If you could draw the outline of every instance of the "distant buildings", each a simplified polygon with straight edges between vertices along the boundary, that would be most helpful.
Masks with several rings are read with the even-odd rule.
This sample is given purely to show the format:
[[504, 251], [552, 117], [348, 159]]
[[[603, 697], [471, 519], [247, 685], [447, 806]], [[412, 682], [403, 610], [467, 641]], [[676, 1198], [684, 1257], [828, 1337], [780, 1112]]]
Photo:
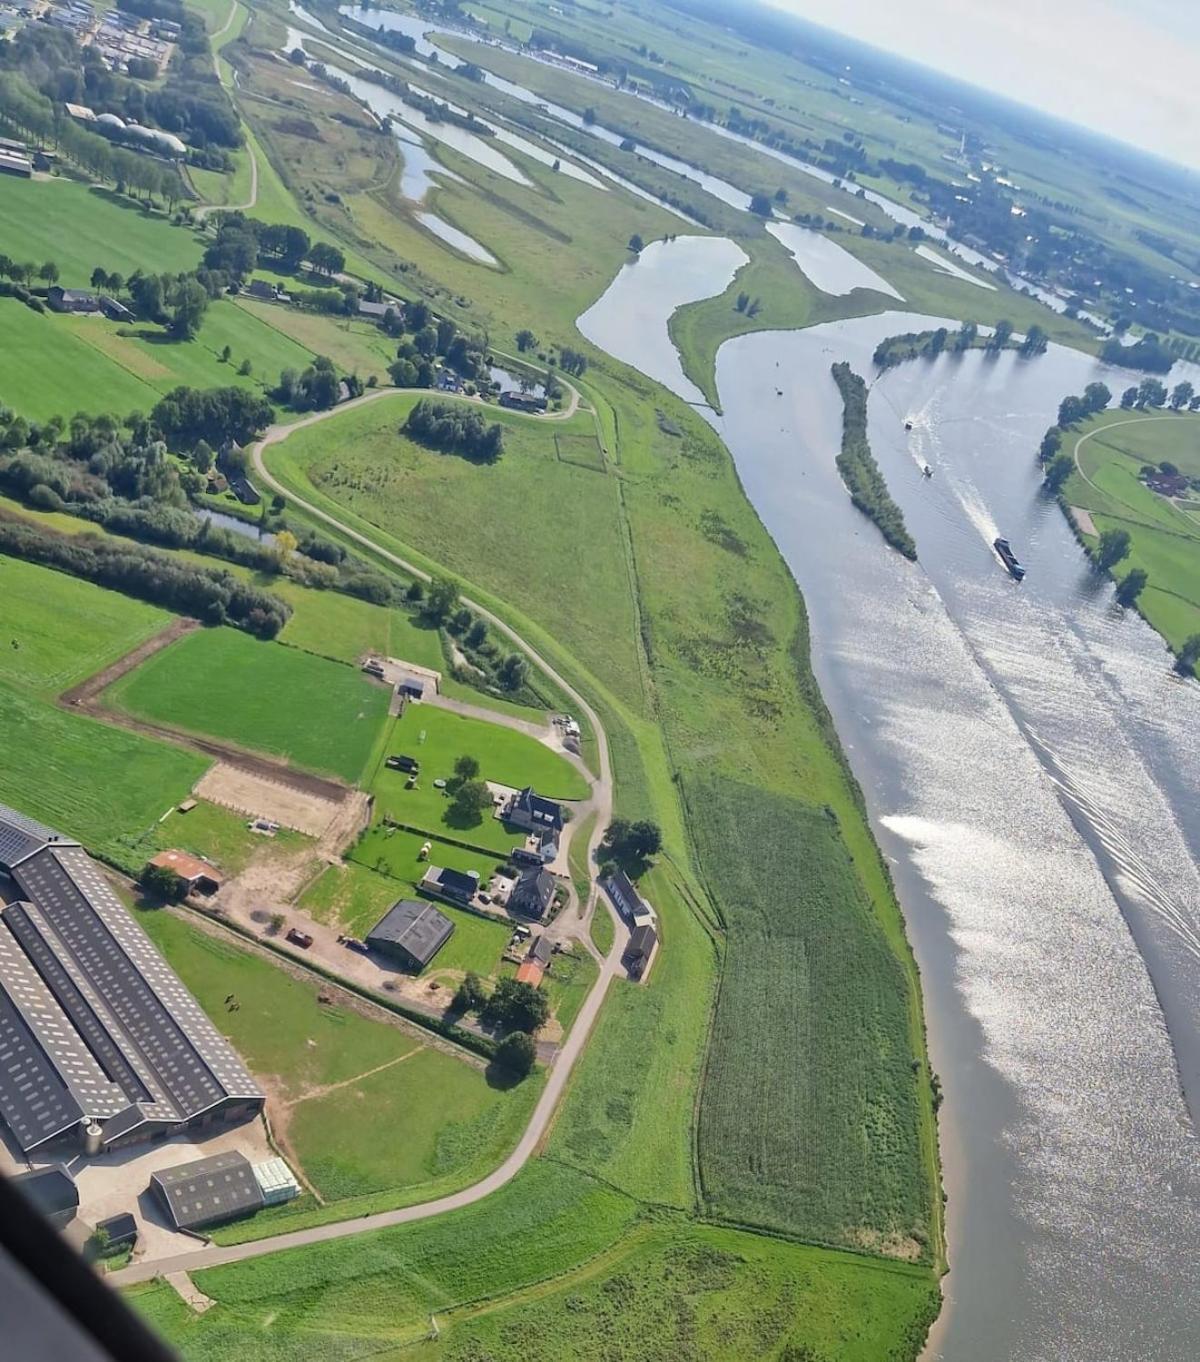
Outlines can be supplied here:
[[454, 930], [454, 922], [431, 904], [410, 900], [399, 900], [366, 935], [366, 944], [411, 970], [418, 971], [427, 966], [449, 939]]
[[0, 805], [0, 1116], [25, 1154], [49, 1148], [81, 1149], [91, 1154], [188, 1130], [242, 1122], [261, 1112], [266, 1097], [226, 1039], [218, 1032], [80, 845], [6, 807]]

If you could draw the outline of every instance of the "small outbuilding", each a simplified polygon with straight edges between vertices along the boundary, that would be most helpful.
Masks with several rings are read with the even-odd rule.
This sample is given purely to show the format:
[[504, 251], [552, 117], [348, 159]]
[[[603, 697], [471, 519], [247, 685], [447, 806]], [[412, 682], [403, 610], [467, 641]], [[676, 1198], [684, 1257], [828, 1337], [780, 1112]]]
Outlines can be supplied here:
[[638, 977], [643, 973], [653, 954], [657, 941], [656, 929], [648, 924], [634, 928], [624, 957], [630, 972]]
[[193, 892], [208, 896], [217, 892], [223, 882], [223, 876], [212, 866], [199, 858], [177, 849], [163, 850], [152, 858], [150, 864], [174, 872], [189, 894]]
[[103, 1232], [107, 1239], [107, 1244], [110, 1249], [132, 1247], [136, 1242], [138, 1235], [137, 1223], [133, 1215], [127, 1211], [97, 1222], [95, 1229], [97, 1233]]
[[255, 1213], [266, 1203], [250, 1161], [240, 1152], [231, 1151], [157, 1171], [152, 1175], [150, 1185], [163, 1206], [172, 1225], [177, 1229], [196, 1230]]
[[367, 944], [410, 969], [419, 971], [429, 964], [454, 932], [454, 922], [432, 904], [411, 900], [399, 900], [366, 935]]
[[472, 902], [479, 888], [479, 873], [474, 871], [465, 872], [430, 865], [421, 882], [421, 890], [431, 895], [443, 897], [458, 902], [468, 904]]
[[424, 699], [426, 684], [422, 678], [411, 675], [405, 675], [397, 682], [396, 691], [406, 699], [419, 701]]

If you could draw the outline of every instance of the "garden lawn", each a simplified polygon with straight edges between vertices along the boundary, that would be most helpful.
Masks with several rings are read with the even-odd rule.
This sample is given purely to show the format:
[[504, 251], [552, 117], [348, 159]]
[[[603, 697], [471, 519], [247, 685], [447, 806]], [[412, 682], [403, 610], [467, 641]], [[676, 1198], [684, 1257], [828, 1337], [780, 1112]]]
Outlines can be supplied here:
[[46, 567], [0, 555], [0, 680], [50, 697], [102, 669], [163, 628], [173, 617], [156, 607]]
[[229, 627], [196, 631], [155, 655], [108, 690], [106, 700], [136, 716], [274, 755], [311, 770], [339, 776], [351, 783], [358, 781], [372, 756], [388, 710], [389, 690], [366, 679], [355, 669], [273, 642], [262, 642]]
[[[413, 887], [352, 862], [328, 867], [302, 896], [299, 906], [319, 921], [339, 926], [349, 935], [362, 939], [397, 899], [416, 897]], [[422, 974], [433, 979], [444, 974], [456, 976], [471, 970], [487, 978], [497, 975], [500, 958], [510, 934], [507, 925], [439, 902], [436, 907], [454, 922], [454, 933]], [[442, 857], [443, 850], [456, 851], [437, 843], [433, 863], [447, 864], [452, 857]], [[396, 830], [392, 835], [397, 838], [410, 836]]]
[[[349, 852], [351, 861], [388, 880], [395, 895], [406, 894], [418, 885], [430, 863], [455, 870], [478, 872], [481, 882], [486, 882], [506, 856], [514, 840], [514, 833], [506, 834], [509, 845], [498, 849], [493, 856], [473, 851], [449, 841], [440, 840], [436, 836], [375, 823]], [[347, 910], [358, 920], [365, 909], [355, 907], [359, 897], [353, 894], [347, 902]], [[420, 849], [427, 839], [433, 842], [428, 862], [419, 860]]]

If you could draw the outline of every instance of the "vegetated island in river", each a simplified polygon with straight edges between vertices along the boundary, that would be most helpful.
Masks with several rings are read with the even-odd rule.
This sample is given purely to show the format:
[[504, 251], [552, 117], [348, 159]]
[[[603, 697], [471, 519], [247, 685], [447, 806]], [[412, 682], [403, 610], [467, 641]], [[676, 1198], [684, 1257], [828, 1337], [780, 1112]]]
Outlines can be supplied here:
[[889, 545], [911, 560], [917, 560], [916, 546], [906, 527], [901, 509], [893, 499], [870, 448], [867, 435], [867, 389], [864, 381], [845, 361], [833, 363], [831, 372], [841, 394], [844, 406], [842, 446], [836, 462], [838, 469], [856, 507], [873, 520]]
[[873, 356], [873, 362], [879, 369], [887, 369], [913, 359], [923, 358], [934, 359], [943, 353], [960, 354], [972, 349], [980, 349], [990, 353], [998, 353], [1003, 350], [1014, 350], [1028, 358], [1044, 353], [1047, 347], [1047, 334], [1038, 324], [1031, 325], [1023, 337], [1014, 336], [1012, 323], [1001, 318], [989, 334], [981, 334], [977, 323], [966, 321], [954, 332], [944, 327], [918, 332], [903, 333], [884, 338], [878, 345]]

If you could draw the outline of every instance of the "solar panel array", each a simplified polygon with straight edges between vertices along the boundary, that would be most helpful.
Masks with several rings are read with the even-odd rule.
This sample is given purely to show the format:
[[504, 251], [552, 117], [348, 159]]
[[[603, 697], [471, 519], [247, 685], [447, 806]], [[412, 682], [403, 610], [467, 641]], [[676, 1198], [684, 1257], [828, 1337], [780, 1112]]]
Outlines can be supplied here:
[[208, 1019], [81, 847], [38, 827], [37, 835], [0, 805], [0, 836], [12, 853], [33, 842], [34, 851], [16, 857], [9, 870], [25, 901], [10, 903], [0, 914], [0, 1114], [27, 1151], [88, 1119], [100, 1121], [104, 1143], [144, 1125], [177, 1125], [232, 1100], [262, 1104], [263, 1095], [235, 1052]]
[[49, 828], [4, 805], [0, 805], [0, 868], [10, 869], [45, 844], [54, 840], [57, 835]]

